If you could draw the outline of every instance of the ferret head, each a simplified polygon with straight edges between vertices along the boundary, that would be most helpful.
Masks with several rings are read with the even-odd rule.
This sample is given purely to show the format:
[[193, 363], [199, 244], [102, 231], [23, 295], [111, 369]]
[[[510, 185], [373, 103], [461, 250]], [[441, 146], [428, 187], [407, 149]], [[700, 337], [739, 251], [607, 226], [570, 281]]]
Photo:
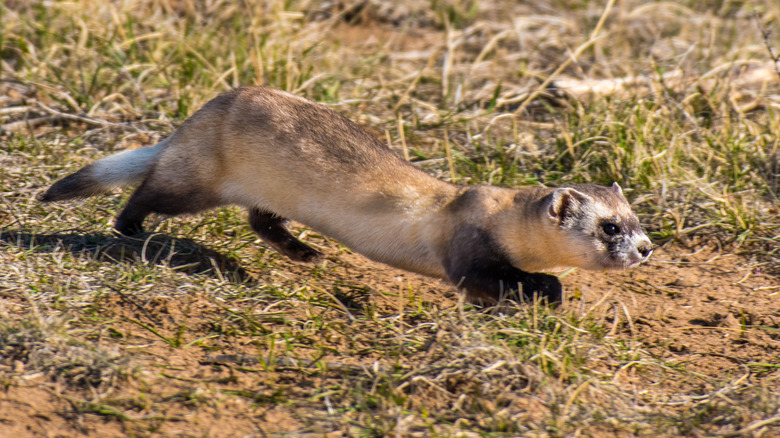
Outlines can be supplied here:
[[652, 244], [629, 205], [617, 183], [609, 187], [587, 184], [577, 185], [555, 189], [546, 199], [545, 215], [550, 224], [559, 234], [559, 242], [565, 242], [569, 259], [567, 265], [593, 270], [622, 269], [633, 267], [647, 260], [652, 252]]

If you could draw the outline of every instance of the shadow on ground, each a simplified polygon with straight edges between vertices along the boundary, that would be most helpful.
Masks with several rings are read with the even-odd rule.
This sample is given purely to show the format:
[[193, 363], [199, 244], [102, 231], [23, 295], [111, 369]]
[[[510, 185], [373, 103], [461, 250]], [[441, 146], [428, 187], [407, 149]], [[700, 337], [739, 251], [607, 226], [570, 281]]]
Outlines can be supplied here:
[[0, 230], [0, 242], [38, 253], [49, 253], [64, 249], [74, 255], [85, 255], [103, 262], [118, 263], [143, 261], [152, 264], [165, 264], [176, 270], [190, 274], [205, 274], [218, 278], [222, 277], [236, 282], [246, 282], [252, 277], [241, 267], [238, 260], [206, 247], [190, 239], [178, 238], [156, 233], [145, 233], [131, 237], [94, 233], [71, 232], [67, 233], [34, 233], [27, 230]]

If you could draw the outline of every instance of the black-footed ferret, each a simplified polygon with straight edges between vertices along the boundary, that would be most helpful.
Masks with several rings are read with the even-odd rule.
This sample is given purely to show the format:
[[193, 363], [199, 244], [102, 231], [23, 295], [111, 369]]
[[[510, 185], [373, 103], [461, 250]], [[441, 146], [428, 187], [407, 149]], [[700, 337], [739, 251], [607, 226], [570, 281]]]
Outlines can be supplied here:
[[181, 215], [233, 203], [248, 208], [250, 225], [265, 242], [290, 259], [313, 262], [321, 254], [292, 236], [283, 225], [290, 218], [337, 240], [368, 258], [410, 271], [448, 280], [465, 291], [472, 300], [491, 303], [520, 286], [525, 297], [537, 293], [551, 301], [560, 301], [562, 287], [556, 276], [536, 272], [565, 267], [577, 267], [596, 270], [629, 268], [646, 260], [653, 248], [617, 184], [608, 187], [586, 184], [557, 188], [527, 187], [512, 189], [484, 186], [459, 186], [436, 179], [411, 165], [373, 136], [338, 113], [303, 98], [269, 87], [242, 87], [215, 97], [181, 125], [173, 134], [153, 147], [128, 150], [103, 158], [56, 182], [38, 199], [45, 202], [95, 195], [123, 185], [139, 185], [117, 218], [114, 229], [125, 235], [143, 232], [142, 223], [148, 214]]

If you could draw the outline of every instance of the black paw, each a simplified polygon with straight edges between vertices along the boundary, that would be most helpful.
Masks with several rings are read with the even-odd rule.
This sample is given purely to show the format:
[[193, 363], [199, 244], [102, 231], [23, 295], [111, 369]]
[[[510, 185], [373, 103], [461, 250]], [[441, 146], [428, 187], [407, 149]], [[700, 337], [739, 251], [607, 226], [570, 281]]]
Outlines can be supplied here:
[[473, 303], [483, 305], [493, 305], [504, 299], [527, 302], [537, 299], [550, 304], [561, 303], [563, 296], [563, 290], [562, 285], [556, 276], [540, 273], [529, 273], [512, 268], [507, 270], [513, 275], [507, 275], [500, 279], [494, 277], [462, 276], [460, 281], [456, 283], [453, 277], [453, 283], [459, 284], [461, 288], [465, 290], [469, 299]]
[[322, 258], [322, 253], [301, 242], [296, 239], [289, 239], [283, 246], [270, 243], [277, 251], [294, 261], [309, 263], [315, 263]]
[[114, 226], [114, 231], [119, 234], [125, 236], [132, 236], [144, 233], [145, 230], [140, 222], [124, 223], [118, 221]]
[[287, 256], [293, 260], [308, 263], [315, 263], [322, 259], [323, 254], [320, 252], [310, 247], [306, 246], [307, 248], [296, 251], [294, 255], [289, 255]]
[[523, 280], [521, 280], [524, 298], [531, 299], [535, 296], [546, 301], [551, 304], [561, 302], [563, 297], [562, 285], [560, 281], [556, 276], [539, 273], [528, 273]]

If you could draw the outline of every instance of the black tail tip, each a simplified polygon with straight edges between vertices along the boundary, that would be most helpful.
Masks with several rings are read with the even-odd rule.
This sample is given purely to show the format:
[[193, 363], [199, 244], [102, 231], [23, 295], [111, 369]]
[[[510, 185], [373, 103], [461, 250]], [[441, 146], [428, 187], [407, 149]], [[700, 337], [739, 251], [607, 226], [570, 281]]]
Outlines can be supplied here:
[[88, 169], [89, 166], [75, 173], [67, 176], [56, 182], [44, 192], [37, 195], [36, 199], [41, 202], [49, 202], [58, 201], [76, 198], [85, 198], [97, 194], [101, 192], [99, 183], [92, 178]]
[[44, 202], [45, 203], [50, 202], [53, 200], [48, 193], [48, 189], [46, 192], [43, 192], [36, 195], [36, 200], [40, 202]]
[[62, 191], [62, 186], [56, 183], [50, 187], [44, 192], [40, 193], [36, 195], [36, 200], [40, 202], [47, 203], [78, 197], [78, 195], [74, 196], [73, 192]]

